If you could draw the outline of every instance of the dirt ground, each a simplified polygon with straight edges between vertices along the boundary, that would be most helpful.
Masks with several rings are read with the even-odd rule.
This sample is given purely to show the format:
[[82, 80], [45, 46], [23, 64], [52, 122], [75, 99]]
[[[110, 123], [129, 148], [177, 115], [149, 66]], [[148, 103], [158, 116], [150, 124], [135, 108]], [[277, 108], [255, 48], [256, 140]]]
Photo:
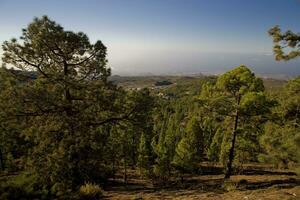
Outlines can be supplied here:
[[183, 185], [178, 181], [174, 184], [162, 189], [159, 187], [154, 187], [152, 183], [136, 176], [131, 176], [126, 185], [122, 183], [122, 179], [116, 180], [113, 187], [105, 188], [105, 199], [118, 200], [116, 199], [129, 200], [141, 200], [145, 199], [149, 200], [168, 199], [179, 199], [190, 200], [194, 199], [209, 200], [300, 200], [300, 178], [293, 173], [280, 171], [255, 171], [250, 173], [246, 173], [243, 175], [238, 175], [232, 176], [230, 180], [233, 186], [234, 187], [222, 187], [223, 179], [223, 175], [202, 175], [185, 177]]
[[197, 199], [206, 200], [300, 200], [300, 185], [292, 188], [287, 189], [279, 188], [274, 187], [274, 188], [263, 189], [242, 191], [236, 190], [238, 191], [232, 191], [223, 193], [211, 192], [200, 191], [194, 190], [188, 190], [166, 191], [148, 192], [144, 191], [140, 192], [107, 192], [105, 196], [106, 199], [110, 199], [115, 200], [119, 199], [126, 200], [140, 200], [145, 199], [149, 200], [170, 199], [174, 199], [193, 200]]

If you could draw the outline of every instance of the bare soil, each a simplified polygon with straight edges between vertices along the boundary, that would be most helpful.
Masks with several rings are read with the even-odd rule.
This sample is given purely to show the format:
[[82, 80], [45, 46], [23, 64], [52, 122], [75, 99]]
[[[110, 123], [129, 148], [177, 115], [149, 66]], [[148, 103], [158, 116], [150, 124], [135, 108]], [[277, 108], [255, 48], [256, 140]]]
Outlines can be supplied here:
[[121, 175], [114, 180], [112, 180], [111, 186], [105, 188], [104, 198], [115, 200], [120, 199], [124, 200], [161, 199], [182, 199], [190, 200], [194, 199], [209, 200], [281, 200], [300, 200], [300, 179], [295, 173], [288, 171], [282, 171], [266, 170], [258, 168], [245, 170], [241, 175], [235, 175], [231, 177], [230, 181], [234, 187], [223, 187], [223, 174], [209, 175], [201, 175], [185, 176], [182, 184], [179, 178], [174, 180], [162, 186], [155, 186], [150, 180], [144, 179], [138, 176], [136, 171], [133, 170], [129, 172], [129, 178], [127, 184], [124, 184]]

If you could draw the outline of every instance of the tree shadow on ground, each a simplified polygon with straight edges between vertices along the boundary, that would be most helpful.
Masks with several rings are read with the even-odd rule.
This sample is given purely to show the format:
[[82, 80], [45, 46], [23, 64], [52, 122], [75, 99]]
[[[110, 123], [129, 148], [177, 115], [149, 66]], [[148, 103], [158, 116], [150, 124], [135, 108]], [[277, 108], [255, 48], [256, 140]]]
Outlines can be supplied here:
[[242, 170], [241, 174], [246, 175], [282, 175], [293, 176], [298, 175], [294, 172], [290, 172], [280, 171], [271, 171], [260, 169], [246, 169]]
[[[235, 169], [234, 171], [238, 171], [234, 174], [245, 175], [282, 175], [293, 176], [297, 174], [295, 172], [287, 171], [272, 171], [261, 168], [246, 167], [243, 169], [239, 170]], [[199, 170], [199, 174], [208, 175], [220, 175], [224, 174], [224, 170], [223, 167], [219, 166], [201, 166], [201, 170]]]
[[295, 187], [300, 185], [300, 179], [290, 178], [289, 179], [281, 180], [279, 180], [263, 181], [252, 183], [254, 182], [250, 182], [246, 184], [241, 184], [240, 187], [241, 188], [249, 190], [264, 189], [270, 187], [288, 188]]

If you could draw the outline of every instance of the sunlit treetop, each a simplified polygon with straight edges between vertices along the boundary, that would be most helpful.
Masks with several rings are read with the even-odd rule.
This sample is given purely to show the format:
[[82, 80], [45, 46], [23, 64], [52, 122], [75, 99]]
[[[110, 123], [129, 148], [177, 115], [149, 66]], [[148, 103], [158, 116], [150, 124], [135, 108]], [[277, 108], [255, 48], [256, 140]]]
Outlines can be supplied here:
[[248, 68], [244, 65], [235, 68], [225, 73], [218, 78], [217, 84], [217, 88], [229, 93], [234, 96], [238, 96], [246, 94], [248, 92], [259, 92], [264, 90], [263, 81], [259, 78], [255, 77], [255, 74]]

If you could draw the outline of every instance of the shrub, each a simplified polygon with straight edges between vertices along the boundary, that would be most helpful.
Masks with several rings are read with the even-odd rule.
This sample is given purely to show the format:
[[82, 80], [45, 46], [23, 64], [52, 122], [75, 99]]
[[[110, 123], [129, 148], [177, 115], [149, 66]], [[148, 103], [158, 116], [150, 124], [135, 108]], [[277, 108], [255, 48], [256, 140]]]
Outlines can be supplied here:
[[224, 190], [230, 192], [228, 191], [233, 191], [237, 189], [237, 184], [229, 180], [225, 180], [222, 186], [222, 187]]
[[49, 192], [45, 189], [41, 188], [40, 186], [36, 184], [36, 176], [35, 176], [30, 173], [22, 173], [22, 174], [12, 177], [9, 178], [5, 181], [0, 183], [0, 199], [2, 200], [21, 199], [25, 200], [38, 199], [44, 200], [42, 199], [51, 199]]
[[83, 185], [82, 185], [79, 190], [79, 194], [81, 198], [81, 199], [88, 200], [95, 200], [101, 198], [103, 194], [101, 187], [96, 184], [91, 183], [87, 183]]

